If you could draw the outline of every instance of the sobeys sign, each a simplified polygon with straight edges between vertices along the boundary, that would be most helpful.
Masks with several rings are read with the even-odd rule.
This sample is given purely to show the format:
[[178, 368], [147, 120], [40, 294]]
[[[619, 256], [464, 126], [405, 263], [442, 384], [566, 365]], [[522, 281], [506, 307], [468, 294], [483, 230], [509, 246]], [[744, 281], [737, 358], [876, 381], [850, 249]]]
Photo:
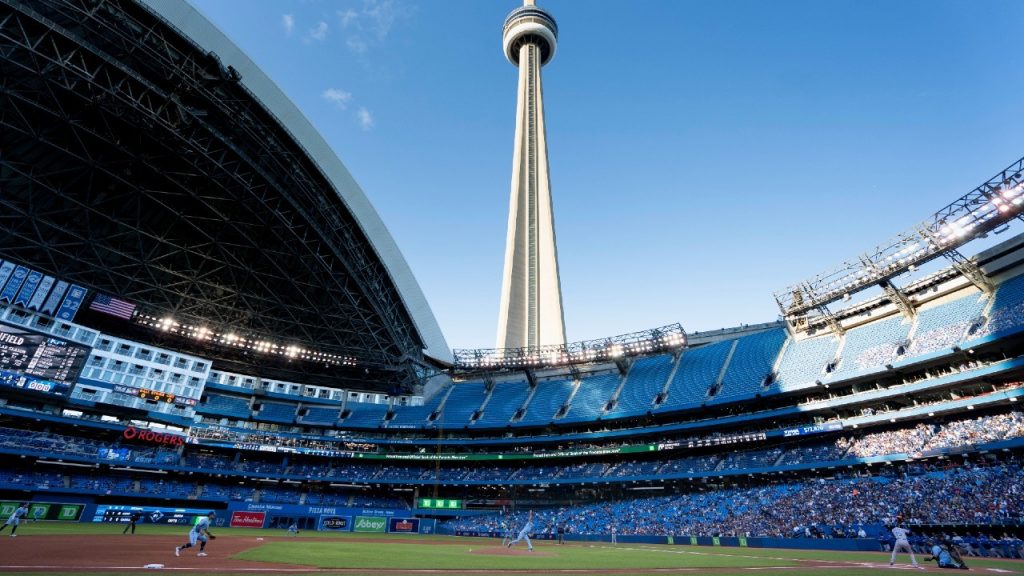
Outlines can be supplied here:
[[385, 532], [386, 526], [386, 519], [382, 517], [376, 517], [356, 516], [354, 526], [354, 532]]

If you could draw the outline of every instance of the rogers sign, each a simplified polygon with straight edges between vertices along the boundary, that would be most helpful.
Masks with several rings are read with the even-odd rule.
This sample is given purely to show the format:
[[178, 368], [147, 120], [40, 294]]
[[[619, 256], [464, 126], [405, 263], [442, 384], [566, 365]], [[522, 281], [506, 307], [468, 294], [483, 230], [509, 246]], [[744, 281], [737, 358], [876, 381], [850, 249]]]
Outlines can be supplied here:
[[155, 444], [170, 446], [180, 446], [185, 443], [184, 437], [172, 434], [156, 432], [145, 429], [139, 429], [135, 427], [128, 427], [123, 432], [123, 438], [127, 440], [135, 440]]

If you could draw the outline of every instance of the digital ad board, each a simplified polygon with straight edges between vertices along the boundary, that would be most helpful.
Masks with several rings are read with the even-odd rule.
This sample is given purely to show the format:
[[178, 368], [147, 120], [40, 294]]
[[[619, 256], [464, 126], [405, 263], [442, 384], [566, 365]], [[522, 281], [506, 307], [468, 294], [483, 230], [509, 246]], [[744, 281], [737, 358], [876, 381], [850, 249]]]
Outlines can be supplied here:
[[[97, 523], [126, 523], [134, 513], [141, 513], [140, 522], [145, 523], [190, 526], [194, 525], [201, 517], [206, 515], [211, 511], [207, 509], [175, 508], [165, 507], [120, 505], [97, 505], [92, 522]], [[223, 525], [225, 519], [218, 516], [214, 523], [216, 525]]]
[[91, 351], [89, 347], [80, 345], [5, 324], [0, 324], [0, 387], [56, 395], [66, 396], [80, 374]]
[[[85, 504], [65, 503], [29, 502], [29, 511], [23, 520], [36, 521], [67, 521], [74, 522], [80, 520]], [[0, 505], [0, 519], [5, 520], [11, 516], [21, 503], [13, 501], [2, 501]]]

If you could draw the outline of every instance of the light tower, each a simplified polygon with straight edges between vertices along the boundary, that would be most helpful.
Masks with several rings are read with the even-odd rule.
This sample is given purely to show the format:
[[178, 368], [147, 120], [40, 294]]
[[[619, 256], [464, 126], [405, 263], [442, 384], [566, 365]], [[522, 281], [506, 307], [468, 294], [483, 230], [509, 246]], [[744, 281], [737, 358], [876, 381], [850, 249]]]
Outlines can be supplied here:
[[565, 334], [548, 167], [541, 68], [553, 58], [557, 44], [557, 24], [549, 13], [535, 5], [535, 0], [525, 0], [524, 5], [509, 14], [503, 26], [503, 49], [508, 60], [519, 69], [515, 141], [508, 226], [497, 344], [497, 348], [521, 348], [565, 344]]

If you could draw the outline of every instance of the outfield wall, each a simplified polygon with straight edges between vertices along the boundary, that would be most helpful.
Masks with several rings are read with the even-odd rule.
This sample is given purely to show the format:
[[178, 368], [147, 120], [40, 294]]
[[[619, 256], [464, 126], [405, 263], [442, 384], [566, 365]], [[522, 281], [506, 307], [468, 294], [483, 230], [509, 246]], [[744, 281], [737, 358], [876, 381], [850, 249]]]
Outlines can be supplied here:
[[[878, 540], [872, 538], [856, 539], [826, 538], [821, 539], [805, 538], [727, 537], [681, 536], [622, 535], [617, 535], [618, 545], [635, 544], [687, 545], [693, 546], [808, 549], [815, 550], [856, 551], [880, 551], [881, 547]], [[603, 534], [566, 534], [564, 540], [578, 542], [600, 542], [610, 544], [610, 536]], [[454, 531], [454, 536], [503, 538], [499, 532]], [[557, 540], [557, 535], [544, 533], [530, 537], [534, 540]]]

